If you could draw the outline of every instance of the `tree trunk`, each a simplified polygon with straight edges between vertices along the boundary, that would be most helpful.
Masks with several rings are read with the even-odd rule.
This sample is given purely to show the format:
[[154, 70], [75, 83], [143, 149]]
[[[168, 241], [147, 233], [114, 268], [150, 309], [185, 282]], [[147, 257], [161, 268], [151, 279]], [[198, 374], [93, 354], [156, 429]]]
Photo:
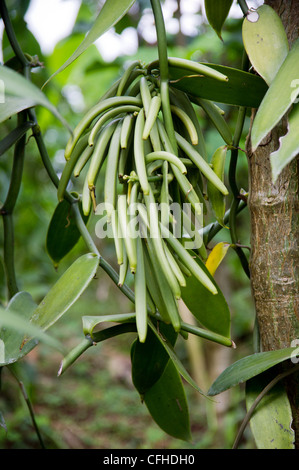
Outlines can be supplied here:
[[[250, 263], [251, 283], [260, 333], [262, 351], [291, 347], [292, 340], [299, 340], [298, 287], [298, 228], [299, 224], [298, 211], [298, 158], [293, 160], [282, 172], [274, 185], [271, 178], [270, 153], [276, 150], [279, 145], [279, 137], [286, 133], [287, 127], [287, 117], [284, 118], [277, 127], [268, 135], [254, 153], [251, 152], [250, 135], [247, 141], [247, 153], [249, 165], [249, 177], [250, 181], [249, 196], [249, 207], [251, 218], [251, 258]], [[280, 16], [285, 27], [290, 45], [298, 38], [299, 22], [299, 2], [295, 0], [270, 0], [266, 1]], [[286, 385], [293, 413], [293, 427], [296, 437], [296, 448], [299, 448], [299, 376], [294, 374], [287, 380]], [[286, 367], [294, 365], [290, 363]]]

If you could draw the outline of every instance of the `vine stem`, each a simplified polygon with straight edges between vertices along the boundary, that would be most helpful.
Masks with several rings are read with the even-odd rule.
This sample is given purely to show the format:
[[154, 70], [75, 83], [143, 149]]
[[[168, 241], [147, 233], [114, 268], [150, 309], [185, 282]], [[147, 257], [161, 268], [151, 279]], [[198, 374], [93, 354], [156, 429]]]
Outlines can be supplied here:
[[162, 107], [166, 130], [175, 154], [177, 152], [177, 146], [171, 113], [169, 93], [169, 75], [168, 64], [167, 43], [165, 25], [161, 4], [160, 0], [151, 0], [151, 4], [154, 16], [157, 36], [157, 42], [159, 59], [160, 77], [160, 88]]
[[42, 436], [35, 418], [35, 414], [33, 409], [32, 404], [29, 398], [25, 387], [22, 381], [19, 379], [12, 366], [7, 366], [10, 372], [17, 382], [20, 388], [22, 394], [26, 403], [31, 419], [34, 428], [39, 441], [40, 445], [42, 449], [46, 449]]
[[237, 435], [234, 443], [232, 449], [237, 449], [238, 446], [243, 435], [244, 431], [252, 416], [257, 406], [264, 397], [277, 383], [283, 379], [299, 370], [299, 363], [298, 365], [285, 372], [279, 374], [271, 381], [269, 383], [256, 398], [247, 413], [242, 423]]

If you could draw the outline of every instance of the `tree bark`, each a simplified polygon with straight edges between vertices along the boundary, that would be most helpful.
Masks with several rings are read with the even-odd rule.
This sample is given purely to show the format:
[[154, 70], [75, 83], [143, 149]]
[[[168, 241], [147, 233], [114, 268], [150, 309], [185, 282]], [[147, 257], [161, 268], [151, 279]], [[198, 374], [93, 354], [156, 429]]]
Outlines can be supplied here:
[[[279, 124], [264, 140], [253, 154], [251, 150], [250, 135], [247, 140], [247, 154], [249, 166], [249, 207], [251, 219], [251, 253], [250, 266], [251, 282], [260, 334], [261, 344], [261, 350], [266, 351], [290, 347], [293, 340], [299, 340], [298, 283], [298, 241], [299, 235], [298, 172], [298, 156], [282, 171], [274, 186], [271, 175], [270, 154], [279, 147], [279, 138], [287, 132], [287, 115]], [[279, 0], [268, 0], [267, 2], [280, 16], [286, 30], [290, 46], [298, 38], [299, 22], [299, 2], [292, 0], [285, 1]], [[292, 426], [296, 435], [295, 446], [299, 449], [299, 375], [294, 374], [285, 382], [292, 409], [293, 417]], [[284, 367], [295, 365], [289, 361]]]

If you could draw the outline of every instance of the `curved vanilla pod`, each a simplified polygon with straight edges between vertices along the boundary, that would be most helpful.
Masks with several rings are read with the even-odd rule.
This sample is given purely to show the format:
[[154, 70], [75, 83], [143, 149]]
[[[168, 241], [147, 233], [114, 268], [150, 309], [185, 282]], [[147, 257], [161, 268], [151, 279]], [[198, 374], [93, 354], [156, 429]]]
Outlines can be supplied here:
[[83, 213], [85, 216], [89, 215], [91, 208], [91, 195], [87, 180], [86, 177], [83, 184], [82, 195], [82, 209]]
[[118, 87], [116, 92], [116, 96], [121, 96], [136, 77], [138, 73], [142, 73], [142, 70], [138, 70], [138, 69], [142, 69], [142, 66], [140, 60], [136, 60], [131, 63], [126, 69], [123, 74], [119, 82]]
[[145, 160], [147, 164], [148, 163], [157, 160], [165, 160], [171, 163], [177, 167], [181, 172], [182, 174], [186, 174], [187, 170], [185, 166], [177, 156], [170, 152], [160, 150], [162, 151], [155, 152], [155, 151], [150, 153], [145, 156]]
[[127, 198], [126, 194], [122, 194], [118, 196], [118, 214], [120, 229], [122, 236], [124, 240], [126, 251], [128, 257], [130, 269], [133, 274], [136, 272], [137, 262], [136, 239], [137, 238], [133, 238], [130, 227], [127, 209]]
[[165, 238], [172, 248], [177, 254], [180, 258], [185, 264], [192, 274], [215, 296], [218, 292], [215, 286], [205, 272], [203, 271], [190, 254], [166, 227], [160, 224], [161, 233]]
[[125, 246], [124, 241], [121, 237], [120, 240], [121, 240], [123, 247], [123, 262], [119, 267], [119, 273], [118, 286], [121, 287], [125, 284], [127, 274], [128, 270], [128, 259]]
[[133, 151], [133, 144], [132, 144], [134, 136], [134, 131], [132, 127], [132, 131], [128, 137], [128, 141], [126, 147], [127, 148], [121, 148], [120, 152], [118, 170], [118, 177], [120, 182], [123, 183], [123, 176], [125, 175], [126, 167], [134, 160]]
[[142, 104], [141, 100], [135, 97], [123, 96], [118, 97], [114, 97], [108, 98], [98, 103], [89, 110], [77, 125], [74, 130], [72, 135], [68, 141], [65, 150], [65, 159], [68, 160], [77, 142], [86, 129], [87, 129], [95, 118], [99, 116], [110, 108], [117, 106], [126, 105], [134, 105], [139, 106]]
[[73, 175], [77, 178], [80, 174], [82, 170], [85, 166], [91, 157], [93, 153], [94, 148], [88, 145], [84, 150], [81, 155], [76, 164], [74, 168]]
[[[157, 253], [153, 245], [153, 239], [149, 236], [146, 240], [146, 244], [150, 260], [153, 267], [155, 277], [162, 295], [162, 299], [166, 309], [168, 317], [175, 331], [180, 331], [181, 325], [181, 321], [178, 309], [178, 305], [168, 280], [163, 271], [160, 264]], [[159, 311], [163, 319], [163, 307]]]
[[198, 136], [196, 128], [193, 122], [187, 113], [186, 113], [180, 108], [174, 105], [171, 105], [170, 107], [173, 114], [174, 114], [181, 120], [188, 132], [192, 145], [197, 145], [198, 143]]
[[118, 264], [122, 265], [124, 261], [124, 257], [123, 242], [120, 232], [119, 227], [118, 214], [117, 210], [114, 210], [111, 215], [111, 224], [114, 242], [117, 260]]
[[[169, 67], [175, 67], [185, 69], [187, 73], [194, 75], [194, 74], [207, 76], [216, 80], [223, 81], [228, 81], [228, 77], [212, 68], [206, 65], [196, 62], [190, 60], [173, 57], [168, 57], [168, 63]], [[150, 63], [147, 68], [148, 74], [155, 68], [159, 68], [159, 61], [157, 60]]]
[[190, 239], [194, 238], [194, 243], [195, 247], [191, 249], [197, 250], [202, 259], [205, 260], [207, 259], [207, 253], [206, 248], [204, 244], [203, 239], [200, 234], [198, 229], [186, 212], [183, 209], [182, 212], [183, 227], [190, 237]]
[[163, 240], [163, 244], [167, 259], [171, 268], [179, 283], [182, 287], [186, 286], [186, 280], [178, 264], [170, 250], [165, 242]]
[[89, 136], [88, 143], [91, 147], [92, 146], [94, 145], [94, 141], [98, 133], [106, 122], [111, 119], [117, 116], [122, 117], [122, 114], [129, 113], [139, 112], [140, 108], [139, 106], [131, 105], [122, 105], [124, 106], [119, 106], [112, 109], [106, 112], [102, 115], [101, 116], [94, 125], [91, 131]]
[[169, 165], [167, 161], [164, 161], [162, 167], [162, 174], [163, 178], [161, 188], [160, 196], [161, 218], [161, 222], [163, 225], [168, 224], [169, 220], [169, 215], [170, 211], [169, 204], [169, 190], [168, 173], [168, 169]]
[[136, 320], [136, 324], [138, 335], [139, 340], [141, 343], [145, 342], [147, 334], [147, 300], [146, 277], [142, 243], [140, 237], [137, 237], [136, 243], [137, 247], [137, 256], [138, 262], [134, 278], [135, 304]]
[[[226, 211], [225, 197], [212, 183], [208, 182], [207, 185], [207, 189], [208, 197], [210, 202], [217, 221], [220, 225], [225, 226], [224, 221], [225, 209]], [[220, 146], [214, 153], [211, 160], [212, 168], [216, 175], [223, 181], [224, 177], [224, 168], [227, 151], [227, 146]]]
[[117, 172], [118, 174], [118, 162], [120, 151], [120, 138], [121, 128], [122, 122], [120, 121], [117, 125], [111, 138], [108, 152], [106, 160], [106, 166], [104, 186], [104, 201], [106, 206], [107, 216], [107, 220], [110, 224], [112, 214], [115, 210], [116, 202], [117, 185], [118, 179]]
[[151, 132], [156, 121], [158, 115], [161, 108], [161, 99], [160, 95], [157, 95], [153, 97], [152, 96], [146, 117], [144, 129], [142, 138], [145, 140], [149, 137], [150, 133]]
[[147, 240], [143, 238], [144, 253], [143, 251], [146, 275], [147, 288], [156, 308], [161, 316], [162, 320], [166, 323], [170, 323], [169, 315], [161, 291], [161, 286], [158, 281], [159, 273], [159, 265], [158, 268], [158, 275], [156, 275], [156, 272], [153, 266], [152, 259], [149, 255], [149, 251], [147, 245]]
[[179, 146], [189, 157], [196, 165], [204, 175], [222, 194], [227, 195], [228, 191], [226, 187], [219, 177], [215, 173], [210, 166], [192, 146], [189, 142], [185, 140], [182, 136], [175, 132], [176, 139]]
[[[151, 93], [150, 89], [151, 85], [149, 85], [147, 80], [145, 77], [141, 77], [140, 82], [140, 93], [144, 108], [145, 114], [145, 116], [146, 120], [148, 116], [150, 111], [151, 103], [152, 100]], [[157, 151], [161, 150], [160, 141], [156, 122], [158, 118], [153, 123], [151, 126], [151, 129], [149, 134], [152, 145], [154, 150]], [[161, 102], [160, 105], [161, 107]]]
[[197, 133], [198, 140], [197, 144], [193, 144], [195, 147], [205, 160], [207, 159], [207, 155], [206, 146], [202, 130], [200, 126], [198, 117], [194, 108], [190, 100], [187, 95], [183, 92], [177, 89], [170, 87], [170, 102], [183, 110], [189, 117], [192, 121]]
[[214, 103], [208, 100], [202, 98], [194, 97], [194, 101], [203, 108], [205, 112], [212, 122], [225, 142], [229, 145], [232, 145], [233, 138], [230, 130], [225, 120]]
[[106, 156], [106, 150], [109, 142], [117, 126], [118, 120], [108, 124], [102, 131], [100, 135], [94, 148], [94, 151], [91, 159], [86, 177], [88, 185], [91, 190], [94, 187], [97, 176], [99, 172], [101, 166]]
[[[192, 186], [186, 177], [186, 176], [181, 173], [175, 165], [171, 164], [171, 166], [174, 176], [177, 181], [182, 192], [184, 197], [184, 202], [190, 202], [191, 205], [196, 213], [199, 215], [201, 214], [201, 206], [200, 201]], [[173, 153], [172, 147], [170, 143], [164, 126], [161, 121], [158, 121], [158, 128], [160, 135], [162, 143], [166, 151]]]
[[129, 113], [124, 117], [122, 125], [120, 140], [121, 147], [122, 149], [126, 149], [128, 145], [129, 139], [132, 131], [135, 118], [134, 118], [133, 114]]
[[57, 192], [58, 201], [62, 201], [64, 197], [65, 191], [71, 177], [72, 172], [78, 160], [86, 148], [88, 142], [89, 134], [84, 135], [76, 145], [72, 153], [70, 159], [66, 163], [62, 172], [59, 182]]
[[150, 237], [153, 243], [154, 248], [159, 262], [162, 270], [169, 284], [176, 299], [181, 299], [181, 290], [176, 278], [173, 273], [170, 266], [165, 253], [163, 246], [159, 225], [159, 221], [157, 205], [152, 191], [150, 187], [149, 195], [144, 195], [145, 202], [147, 211], [150, 229]]
[[142, 136], [144, 125], [145, 120], [144, 119], [144, 112], [142, 108], [136, 119], [134, 135], [134, 155], [136, 170], [140, 183], [142, 190], [145, 195], [149, 195], [149, 185], [147, 177], [145, 161], [144, 148], [144, 142]]

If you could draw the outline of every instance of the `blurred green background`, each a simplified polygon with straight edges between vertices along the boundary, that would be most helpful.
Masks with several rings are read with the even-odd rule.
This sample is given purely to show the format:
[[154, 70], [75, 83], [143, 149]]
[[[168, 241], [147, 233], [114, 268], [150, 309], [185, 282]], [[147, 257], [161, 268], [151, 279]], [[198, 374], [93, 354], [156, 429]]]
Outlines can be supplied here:
[[[186, 384], [193, 440], [190, 444], [168, 437], [152, 420], [131, 383], [130, 360], [130, 347], [135, 335], [128, 334], [90, 348], [62, 377], [56, 377], [62, 355], [41, 344], [15, 366], [31, 399], [39, 426], [47, 447], [69, 449], [85, 448], [112, 449], [168, 448], [173, 449], [230, 448], [245, 413], [243, 387], [236, 387], [210, 401], [197, 394]], [[28, 138], [23, 182], [15, 213], [15, 233], [16, 271], [20, 289], [30, 292], [35, 301], [39, 302], [62, 273], [79, 255], [87, 252], [81, 240], [56, 270], [46, 251], [45, 242], [50, 219], [57, 203], [56, 190], [48, 178], [33, 140]], [[157, 44], [148, 42], [144, 34], [144, 21], [149, 20], [149, 1], [140, 0], [115, 28], [114, 36], [121, 39], [125, 31], [137, 31], [138, 52], [128, 55], [123, 53], [110, 62], [105, 61], [98, 48], [94, 44], [67, 69], [52, 80], [43, 91], [73, 128], [89, 108], [120, 75], [127, 61], [137, 58], [147, 63], [157, 58]], [[217, 271], [216, 278], [229, 304], [232, 318], [232, 337], [238, 347], [234, 351], [197, 338], [192, 346], [181, 339], [177, 345], [177, 352], [186, 367], [205, 391], [228, 365], [252, 351], [252, 333], [254, 318], [254, 308], [249, 283], [233, 250], [229, 250], [225, 260]], [[194, 13], [192, 35], [186, 35], [182, 27], [182, 0], [181, 9], [169, 10], [167, 25], [177, 25], [168, 29], [169, 55], [240, 68], [242, 55], [241, 18], [229, 18], [223, 28], [223, 43], [207, 24], [199, 3]], [[14, 28], [23, 50], [33, 56], [37, 55], [42, 65], [33, 69], [32, 80], [39, 87], [57, 70], [82, 40], [89, 29], [98, 11], [98, 2], [90, 0], [79, 2], [79, 8], [72, 32], [58, 42], [53, 51], [45, 53], [24, 19], [24, 15], [32, 8], [32, 1], [11, 0], [7, 2]], [[104, 272], [99, 272], [96, 279], [69, 312], [48, 331], [70, 349], [82, 340], [81, 316], [96, 315], [131, 311], [132, 306], [118, 290]], [[26, 406], [17, 383], [5, 367], [1, 375], [0, 414], [0, 449], [18, 448], [34, 449], [39, 447]], [[47, 110], [37, 107], [37, 115], [49, 154], [58, 175], [64, 167], [64, 150], [68, 137], [66, 130]], [[198, 110], [208, 150], [209, 159], [223, 142], [218, 133]], [[8, 187], [12, 158], [12, 150], [0, 158], [0, 201], [4, 201]], [[242, 245], [250, 245], [250, 222], [247, 208], [238, 217], [238, 233]], [[240, 187], [248, 190], [246, 155], [241, 150], [238, 165], [238, 179]], [[94, 237], [101, 253], [115, 266], [114, 248], [109, 240], [98, 240]], [[0, 303], [6, 306], [7, 296], [2, 261], [3, 254], [1, 249], [0, 268]], [[238, 110], [221, 105], [228, 123], [233, 131]], [[2, 44], [3, 64], [14, 55], [4, 33]], [[244, 434], [241, 448], [255, 448], [249, 427]], [[209, 247], [220, 241], [230, 241], [228, 229], [222, 229]], [[1, 138], [15, 126], [15, 117], [1, 125]], [[245, 149], [245, 140], [250, 120], [249, 114], [246, 120], [240, 149]], [[95, 216], [89, 222], [90, 233], [94, 234]], [[74, 181], [70, 189], [76, 189], [78, 183]], [[211, 220], [211, 214], [206, 215], [206, 224]], [[2, 228], [0, 234], [0, 245], [3, 246]]]

